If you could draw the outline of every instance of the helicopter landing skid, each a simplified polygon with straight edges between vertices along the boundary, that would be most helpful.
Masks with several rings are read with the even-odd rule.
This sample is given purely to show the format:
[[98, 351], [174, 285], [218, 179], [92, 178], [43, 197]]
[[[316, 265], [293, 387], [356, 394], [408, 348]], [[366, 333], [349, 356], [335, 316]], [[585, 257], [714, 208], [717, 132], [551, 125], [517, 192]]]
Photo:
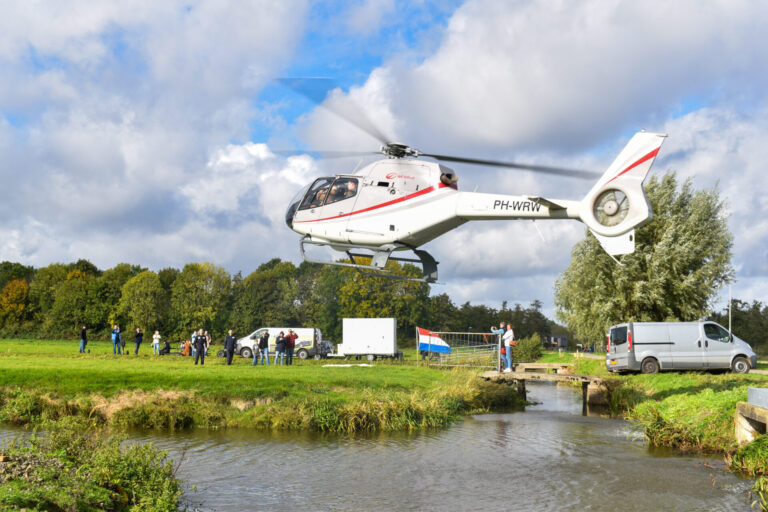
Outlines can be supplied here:
[[[363, 275], [429, 283], [437, 283], [437, 268], [438, 262], [426, 251], [412, 248], [402, 244], [389, 244], [375, 248], [356, 244], [329, 242], [313, 240], [308, 237], [300, 239], [300, 250], [304, 261], [312, 263], [327, 264], [355, 268]], [[329, 246], [338, 250], [344, 250], [352, 263], [329, 260], [319, 260], [308, 257], [305, 251], [305, 244], [316, 246]], [[411, 277], [392, 274], [384, 268], [389, 260], [394, 261], [421, 264], [422, 277]], [[408, 250], [413, 252], [418, 258], [411, 258], [392, 256], [392, 253], [397, 250]], [[350, 252], [355, 249], [370, 250], [374, 254], [363, 254]], [[360, 263], [358, 258], [370, 258], [370, 264]]]

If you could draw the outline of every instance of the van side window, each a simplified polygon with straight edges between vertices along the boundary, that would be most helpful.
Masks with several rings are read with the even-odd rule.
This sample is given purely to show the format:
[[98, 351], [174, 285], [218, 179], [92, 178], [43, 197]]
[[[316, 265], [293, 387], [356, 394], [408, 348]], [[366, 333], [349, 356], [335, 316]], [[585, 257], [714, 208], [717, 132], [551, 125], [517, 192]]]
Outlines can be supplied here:
[[623, 327], [619, 327], [611, 330], [611, 343], [614, 345], [620, 345], [626, 343], [627, 339], [627, 327], [625, 326]]
[[728, 331], [716, 324], [709, 323], [705, 323], [704, 328], [705, 334], [707, 338], [725, 343], [730, 342], [730, 337]]

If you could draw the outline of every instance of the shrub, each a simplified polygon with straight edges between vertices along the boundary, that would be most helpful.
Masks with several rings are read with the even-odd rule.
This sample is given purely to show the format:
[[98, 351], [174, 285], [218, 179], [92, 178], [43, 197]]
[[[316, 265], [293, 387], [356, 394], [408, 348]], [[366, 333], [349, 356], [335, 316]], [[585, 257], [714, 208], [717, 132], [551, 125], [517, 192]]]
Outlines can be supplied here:
[[534, 334], [528, 337], [518, 340], [513, 355], [515, 362], [532, 362], [538, 360], [542, 354], [542, 349], [541, 338], [536, 332]]

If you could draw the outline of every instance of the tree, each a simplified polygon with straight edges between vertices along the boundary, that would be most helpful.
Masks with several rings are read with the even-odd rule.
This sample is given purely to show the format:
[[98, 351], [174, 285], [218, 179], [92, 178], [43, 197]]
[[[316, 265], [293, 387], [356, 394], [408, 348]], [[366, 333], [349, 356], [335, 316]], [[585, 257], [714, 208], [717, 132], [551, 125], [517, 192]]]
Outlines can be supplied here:
[[145, 270], [141, 267], [125, 263], [121, 263], [105, 271], [98, 278], [88, 280], [88, 302], [85, 313], [85, 323], [95, 328], [102, 327], [107, 327], [115, 323], [125, 324], [127, 319], [121, 317], [118, 310], [118, 306], [122, 292], [122, 287], [133, 277]]
[[0, 263], [0, 289], [4, 288], [9, 281], [16, 279], [25, 279], [29, 284], [35, 273], [34, 267], [26, 266], [15, 262], [4, 261]]
[[79, 327], [85, 322], [85, 313], [87, 302], [87, 296], [88, 282], [91, 278], [80, 270], [73, 270], [67, 274], [65, 281], [57, 287], [55, 299], [47, 316], [45, 325], [48, 333], [56, 336], [69, 335], [79, 331]]
[[64, 282], [69, 271], [67, 265], [55, 263], [37, 270], [30, 284], [29, 296], [30, 306], [33, 311], [42, 315], [39, 321], [42, 322], [53, 305], [55, 299], [57, 286]]
[[228, 315], [226, 311], [231, 291], [231, 279], [226, 270], [211, 263], [192, 263], [186, 265], [174, 281], [172, 285], [171, 306], [175, 328], [175, 335], [186, 336], [194, 329], [204, 328], [210, 331], [222, 331]]
[[128, 324], [133, 329], [139, 327], [148, 332], [160, 328], [162, 319], [168, 308], [168, 297], [157, 274], [151, 271], [145, 271], [128, 280], [123, 287], [118, 309], [120, 315], [127, 319]]
[[603, 250], [594, 236], [590, 234], [573, 248], [571, 264], [555, 283], [555, 302], [558, 318], [566, 322], [578, 338], [587, 343], [601, 339], [610, 325], [630, 321], [694, 321], [706, 314], [718, 289], [732, 277], [731, 255], [732, 239], [717, 188], [694, 192], [690, 178], [679, 187], [673, 172], [659, 179], [654, 175], [645, 189], [654, 213], [654, 220], [635, 231], [635, 253], [622, 256], [619, 266]]
[[0, 292], [0, 326], [8, 327], [17, 326], [24, 320], [26, 312], [29, 287], [25, 279], [14, 279], [7, 282]]

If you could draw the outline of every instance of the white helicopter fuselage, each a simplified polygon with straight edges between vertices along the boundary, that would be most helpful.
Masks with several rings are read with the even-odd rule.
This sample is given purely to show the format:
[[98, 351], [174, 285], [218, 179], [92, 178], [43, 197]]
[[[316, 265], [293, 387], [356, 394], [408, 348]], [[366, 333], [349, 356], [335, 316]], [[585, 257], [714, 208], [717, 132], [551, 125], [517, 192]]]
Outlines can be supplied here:
[[[355, 174], [330, 176], [317, 179], [298, 195], [286, 211], [286, 221], [290, 228], [304, 236], [299, 244], [306, 261], [320, 262], [306, 258], [303, 245], [328, 245], [347, 254], [353, 261], [355, 256], [351, 251], [357, 248], [373, 251], [371, 263], [363, 268], [382, 269], [393, 251], [412, 250], [425, 267], [425, 282], [435, 282], [437, 264], [431, 256], [418, 247], [471, 220], [554, 219], [575, 219], [584, 223], [611, 256], [634, 252], [634, 229], [650, 221], [652, 213], [642, 185], [665, 137], [661, 134], [639, 132], [629, 142], [588, 193], [580, 200], [547, 199], [540, 197], [458, 191], [456, 173], [441, 164], [409, 158], [389, 158], [370, 164]], [[360, 267], [360, 263], [329, 263]]]
[[544, 201], [524, 196], [466, 192], [460, 192], [455, 182], [454, 173], [451, 169], [436, 163], [402, 159], [388, 159], [371, 164], [354, 175], [337, 175], [336, 179], [357, 179], [357, 193], [351, 197], [320, 206], [297, 209], [291, 228], [318, 241], [347, 243], [375, 247], [387, 244], [399, 243], [411, 247], [418, 247], [471, 220], [559, 218], [578, 218], [577, 201], [563, 201], [558, 203], [571, 203], [572, 208], [551, 209]]

